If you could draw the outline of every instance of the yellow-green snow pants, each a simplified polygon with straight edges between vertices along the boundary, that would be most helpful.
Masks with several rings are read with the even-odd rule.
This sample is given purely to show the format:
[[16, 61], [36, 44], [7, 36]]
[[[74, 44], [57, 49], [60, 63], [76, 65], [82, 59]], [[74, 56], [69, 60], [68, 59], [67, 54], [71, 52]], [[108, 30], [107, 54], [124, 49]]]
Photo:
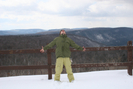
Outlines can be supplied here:
[[67, 74], [69, 81], [70, 83], [73, 79], [74, 81], [74, 78], [71, 66], [71, 61], [69, 57], [64, 57], [66, 58], [60, 57], [56, 59], [56, 64], [55, 71], [55, 75], [54, 80], [56, 81], [60, 81], [60, 75], [63, 69], [63, 64], [65, 66]]

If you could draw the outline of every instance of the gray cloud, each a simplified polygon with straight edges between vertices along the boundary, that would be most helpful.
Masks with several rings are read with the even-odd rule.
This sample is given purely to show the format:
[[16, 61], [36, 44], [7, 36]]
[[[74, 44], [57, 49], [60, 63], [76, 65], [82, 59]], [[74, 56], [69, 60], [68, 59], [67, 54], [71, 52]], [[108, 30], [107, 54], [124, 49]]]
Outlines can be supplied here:
[[[96, 4], [96, 10], [98, 10], [98, 12], [97, 13], [93, 12], [92, 12], [89, 10], [87, 9], [91, 6], [90, 2], [89, 4], [85, 3], [85, 4], [76, 8], [66, 8], [64, 7], [60, 8], [58, 12], [56, 12], [45, 10], [42, 11], [38, 9], [38, 4], [36, 3], [32, 3], [31, 5], [27, 6], [22, 5], [10, 7], [4, 6], [0, 7], [1, 12], [0, 13], [3, 13], [7, 11], [8, 12], [12, 14], [21, 15], [27, 15], [34, 14], [31, 12], [37, 12], [45, 14], [55, 15], [64, 16], [84, 16], [82, 15], [96, 17], [100, 16], [98, 17], [111, 16], [133, 16], [133, 11], [132, 11], [128, 8], [133, 8], [132, 6], [128, 6], [127, 5], [128, 9], [124, 9], [123, 11], [122, 6], [120, 8], [120, 5], [124, 5], [128, 3], [128, 4], [132, 4], [133, 2], [133, 0], [115, 0], [113, 1], [114, 3], [110, 3], [110, 6], [104, 9], [101, 9], [101, 6]], [[98, 0], [96, 0], [101, 2], [106, 0]], [[111, 0], [107, 0], [109, 1]], [[113, 4], [115, 3], [115, 5]]]
[[34, 11], [37, 11], [37, 7], [36, 9], [37, 5], [35, 4], [33, 4], [29, 6], [20, 6], [22, 5], [18, 6], [8, 7], [6, 6], [0, 7], [0, 9], [2, 12], [1, 13], [7, 12], [11, 14], [21, 15], [25, 15], [30, 14]]
[[[46, 3], [43, 0], [41, 1], [44, 3], [40, 4], [40, 2], [33, 2], [29, 4], [25, 5], [18, 3], [20, 4], [12, 6], [14, 5], [7, 6], [1, 5], [0, 8], [0, 19], [2, 24], [0, 26], [1, 27], [5, 28], [3, 27], [7, 25], [8, 22], [9, 26], [6, 26], [10, 28], [10, 26], [16, 28], [16, 26], [20, 27], [25, 27], [25, 28], [34, 26], [34, 27], [51, 28], [68, 27], [77, 27], [75, 26], [83, 27], [88, 26], [88, 23], [91, 27], [100, 26], [105, 26], [103, 25], [110, 26], [132, 26], [133, 20], [132, 21], [133, 13], [133, 9], [132, 11], [133, 5], [133, 0], [96, 0], [89, 2], [89, 0], [88, 1], [82, 0], [82, 3], [80, 3], [81, 1], [76, 4], [69, 2], [65, 1], [61, 3], [60, 2], [59, 0], [56, 1], [56, 5], [52, 5], [54, 4], [55, 1], [53, 0], [54, 2], [47, 3], [45, 4], [48, 6], [42, 5]], [[64, 22], [62, 23], [56, 23], [58, 22]], [[125, 24], [124, 22], [129, 22]], [[44, 26], [43, 22], [44, 24], [45, 22], [45, 27]], [[77, 1], [75, 0], [74, 0], [75, 2]], [[119, 21], [119, 22], [116, 21], [120, 20]]]
[[[59, 12], [43, 11], [45, 13], [52, 14], [56, 14], [62, 16], [84, 16], [99, 17], [111, 17], [109, 16], [114, 17], [120, 17], [118, 16], [125, 17], [132, 17], [133, 15], [133, 10], [132, 12], [133, 5], [133, 1], [131, 0], [126, 0], [128, 1], [124, 0], [114, 0], [114, 2], [108, 3], [110, 5], [105, 6], [105, 7], [104, 9], [104, 4], [102, 5], [95, 4], [93, 5], [97, 7], [95, 9], [99, 12], [94, 12], [87, 9], [92, 5], [90, 4], [85, 4], [77, 8], [63, 8], [60, 10], [59, 11]], [[102, 1], [98, 3], [101, 4], [103, 3], [101, 2], [106, 0], [100, 0]], [[129, 4], [131, 5], [128, 5]]]

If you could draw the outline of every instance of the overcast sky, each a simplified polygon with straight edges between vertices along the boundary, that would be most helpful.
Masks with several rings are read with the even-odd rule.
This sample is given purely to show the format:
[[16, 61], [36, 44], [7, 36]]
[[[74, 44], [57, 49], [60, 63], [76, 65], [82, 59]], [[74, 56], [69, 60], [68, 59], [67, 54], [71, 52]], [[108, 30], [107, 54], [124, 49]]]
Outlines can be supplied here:
[[84, 28], [103, 27], [133, 27], [133, 0], [0, 0], [0, 30], [22, 29], [29, 29], [36, 28], [48, 30], [48, 29], [67, 28]]

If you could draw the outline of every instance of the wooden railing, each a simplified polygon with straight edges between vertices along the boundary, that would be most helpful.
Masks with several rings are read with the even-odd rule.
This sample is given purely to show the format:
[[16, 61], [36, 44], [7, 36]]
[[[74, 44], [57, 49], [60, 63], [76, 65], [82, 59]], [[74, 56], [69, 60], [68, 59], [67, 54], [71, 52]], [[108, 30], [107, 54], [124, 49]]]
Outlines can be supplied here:
[[[74, 68], [78, 68], [91, 67], [105, 67], [116, 66], [114, 67], [121, 66], [127, 66], [127, 70], [129, 75], [132, 75], [132, 68], [133, 64], [132, 57], [132, 49], [133, 51], [132, 41], [128, 41], [127, 46], [110, 47], [90, 47], [86, 48], [86, 51], [103, 51], [118, 50], [127, 50], [127, 56], [128, 62], [112, 63], [93, 63], [79, 64], [75, 64], [71, 65], [73, 69]], [[51, 53], [56, 51], [54, 50], [56, 49], [51, 49], [47, 50], [48, 65], [47, 63], [47, 65], [43, 65], [27, 66], [0, 66], [0, 70], [17, 70], [32, 69], [48, 69], [48, 79], [52, 79], [52, 68], [55, 68], [55, 65], [52, 65], [51, 58]], [[40, 49], [32, 49], [28, 50], [6, 50], [0, 51], [0, 54], [19, 54], [34, 53], [40, 53]], [[73, 52], [78, 51], [78, 50], [73, 49], [69, 49]]]

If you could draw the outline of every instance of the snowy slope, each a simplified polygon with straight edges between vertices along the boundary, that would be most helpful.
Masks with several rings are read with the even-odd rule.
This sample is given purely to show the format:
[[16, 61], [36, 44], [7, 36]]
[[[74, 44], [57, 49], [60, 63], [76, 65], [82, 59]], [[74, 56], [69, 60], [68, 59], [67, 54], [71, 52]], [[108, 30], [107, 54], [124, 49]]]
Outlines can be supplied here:
[[[73, 83], [69, 83], [66, 74], [61, 74], [61, 83], [55, 83], [53, 79], [51, 80], [46, 79], [49, 77], [46, 75], [34, 75], [22, 76], [6, 77], [0, 78], [0, 89], [133, 89], [133, 76], [129, 76], [127, 73], [127, 70], [111, 70], [109, 71], [102, 71], [90, 72], [78, 73], [74, 73], [75, 81]], [[54, 78], [54, 73], [53, 76]]]

